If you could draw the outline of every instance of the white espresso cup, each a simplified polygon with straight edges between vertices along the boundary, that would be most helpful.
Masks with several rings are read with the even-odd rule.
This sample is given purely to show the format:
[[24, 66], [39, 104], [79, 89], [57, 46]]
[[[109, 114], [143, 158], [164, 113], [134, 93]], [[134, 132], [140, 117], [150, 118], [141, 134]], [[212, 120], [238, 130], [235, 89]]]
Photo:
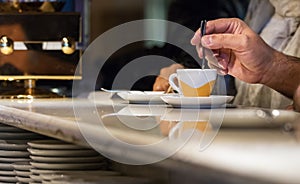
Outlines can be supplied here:
[[[210, 96], [211, 93], [214, 87], [215, 82], [217, 77], [217, 70], [215, 69], [178, 69], [176, 73], [172, 74], [169, 78], [169, 82], [172, 88], [177, 91], [182, 95], [186, 97], [193, 97]], [[178, 85], [176, 84], [175, 80], [177, 77]]]

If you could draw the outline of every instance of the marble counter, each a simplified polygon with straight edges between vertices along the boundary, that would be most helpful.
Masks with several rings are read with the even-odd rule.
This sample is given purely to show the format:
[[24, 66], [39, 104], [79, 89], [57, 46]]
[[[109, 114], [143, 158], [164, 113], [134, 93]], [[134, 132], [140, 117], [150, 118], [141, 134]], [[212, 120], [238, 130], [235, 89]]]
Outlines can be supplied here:
[[166, 105], [130, 105], [126, 102], [119, 99], [111, 100], [106, 92], [94, 99], [44, 99], [28, 101], [24, 100], [20, 101], [0, 100], [0, 122], [66, 141], [91, 147], [112, 160], [129, 165], [140, 165], [155, 164], [194, 176], [200, 180], [210, 178], [209, 182], [218, 177], [220, 181], [232, 183], [246, 182], [279, 183], [300, 183], [300, 177], [300, 147], [297, 129], [300, 114], [289, 111], [258, 109], [233, 108], [227, 109], [189, 109], [173, 109]]

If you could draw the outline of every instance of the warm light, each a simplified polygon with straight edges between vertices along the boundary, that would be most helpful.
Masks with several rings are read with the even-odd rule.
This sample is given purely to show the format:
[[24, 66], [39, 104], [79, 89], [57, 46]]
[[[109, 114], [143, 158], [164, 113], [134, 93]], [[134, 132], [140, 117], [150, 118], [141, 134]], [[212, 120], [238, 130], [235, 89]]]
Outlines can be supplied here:
[[64, 37], [62, 40], [62, 49], [63, 53], [68, 54], [73, 54], [75, 51], [75, 41], [71, 38]]
[[0, 41], [0, 52], [5, 55], [9, 55], [13, 53], [13, 41], [9, 38], [6, 36], [1, 36]]

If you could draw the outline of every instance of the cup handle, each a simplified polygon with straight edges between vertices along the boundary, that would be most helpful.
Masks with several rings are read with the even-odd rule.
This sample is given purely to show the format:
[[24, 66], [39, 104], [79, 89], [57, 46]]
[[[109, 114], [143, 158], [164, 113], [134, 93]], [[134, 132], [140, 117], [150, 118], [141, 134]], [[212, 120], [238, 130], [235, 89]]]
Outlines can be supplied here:
[[178, 122], [169, 132], [168, 137], [170, 140], [174, 140], [179, 138], [181, 133], [181, 130], [183, 126], [183, 123], [182, 122]]
[[182, 94], [182, 92], [179, 87], [175, 84], [174, 79], [177, 78], [177, 73], [174, 73], [170, 75], [169, 79], [169, 83], [174, 90], [175, 90], [180, 94]]

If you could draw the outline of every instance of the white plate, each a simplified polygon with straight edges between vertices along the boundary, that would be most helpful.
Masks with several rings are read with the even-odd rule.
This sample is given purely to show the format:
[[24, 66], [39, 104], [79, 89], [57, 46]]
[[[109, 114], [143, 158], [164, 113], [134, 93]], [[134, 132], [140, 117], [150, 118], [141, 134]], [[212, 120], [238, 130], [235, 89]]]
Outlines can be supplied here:
[[85, 173], [90, 173], [95, 175], [96, 173], [100, 172], [100, 173], [104, 171], [104, 172], [106, 171], [102, 169], [96, 170], [83, 170], [85, 171], [79, 170], [61, 170], [45, 169], [41, 169], [33, 168], [29, 170], [34, 174], [40, 175], [45, 174], [69, 174], [73, 175]]
[[[128, 92], [131, 90], [111, 90], [103, 88], [100, 89], [105, 92], [112, 93], [124, 92]], [[131, 91], [134, 92], [140, 92], [138, 91]]]
[[29, 162], [16, 162], [12, 164], [12, 166], [14, 169], [15, 170], [24, 171], [28, 171], [32, 168], [34, 167], [32, 166], [31, 166]]
[[64, 150], [83, 149], [87, 149], [87, 148], [77, 145], [68, 143], [58, 140], [38, 140], [34, 141], [31, 141], [27, 144], [33, 148], [46, 149], [59, 150], [63, 149]]
[[101, 183], [110, 184], [146, 184], [153, 183], [153, 180], [152, 182], [148, 179], [135, 177], [123, 176], [91, 176], [81, 177], [83, 176], [78, 177], [74, 176], [76, 177], [73, 177], [58, 179], [51, 180], [51, 183], [54, 184], [71, 184], [75, 183], [86, 184], [97, 184]]
[[89, 176], [87, 175], [94, 176], [117, 176], [122, 175], [118, 172], [114, 171], [74, 171], [64, 172], [64, 171], [60, 173], [41, 174], [40, 175], [43, 180], [50, 180], [62, 178], [66, 178], [76, 176]]
[[19, 162], [23, 162], [30, 161], [30, 159], [28, 158], [8, 158], [0, 157], [0, 164], [1, 162], [4, 163], [10, 163]]
[[38, 183], [42, 182], [42, 179], [40, 175], [37, 175], [34, 174], [30, 175], [30, 177], [33, 181], [34, 179], [34, 182], [40, 182]]
[[13, 167], [12, 163], [1, 163], [0, 166], [0, 170], [6, 170], [13, 171], [14, 168]]
[[15, 172], [13, 171], [9, 171], [11, 170], [6, 171], [0, 170], [0, 176], [15, 176]]
[[138, 91], [128, 91], [126, 92], [120, 92], [116, 94], [121, 97], [123, 99], [127, 101], [129, 101], [129, 103], [142, 104], [160, 104], [164, 103], [160, 97], [166, 95], [168, 95], [163, 93], [165, 92], [144, 91], [146, 92]]
[[99, 154], [99, 153], [93, 150], [45, 150], [29, 148], [27, 149], [30, 153], [30, 154], [38, 156], [47, 156], [52, 157], [50, 156], [59, 157], [75, 157], [92, 156], [98, 156]]
[[17, 180], [15, 176], [0, 176], [0, 182], [17, 182]]
[[30, 155], [30, 157], [33, 161], [45, 163], [91, 163], [96, 162], [98, 163], [103, 161], [104, 159], [105, 158], [101, 156], [83, 157], [48, 157], [38, 156]]
[[26, 177], [30, 177], [31, 174], [33, 174], [29, 171], [24, 171], [14, 170], [14, 171], [17, 176]]
[[25, 158], [29, 157], [30, 153], [27, 151], [4, 151], [0, 150], [0, 157], [14, 158], [18, 157], [19, 158]]
[[11, 139], [16, 139], [14, 140], [21, 139], [34, 139], [40, 138], [44, 137], [40, 135], [35, 133], [27, 132], [23, 133], [25, 132], [8, 133], [7, 132], [3, 133], [1, 131], [0, 135], [0, 139], [5, 139], [3, 140], [8, 139], [8, 140]]
[[65, 170], [93, 170], [102, 168], [107, 164], [103, 163], [60, 163], [62, 164], [56, 163], [46, 163], [30, 162], [32, 166], [36, 168], [41, 169]]
[[11, 150], [18, 151], [22, 151], [27, 149], [28, 145], [24, 144], [14, 144], [4, 143], [0, 143], [0, 150]]
[[34, 181], [33, 179], [28, 177], [24, 177], [16, 176], [16, 178], [19, 182], [26, 183], [30, 183]]
[[[123, 90], [121, 89], [117, 90], [119, 89], [116, 90], [112, 89], [114, 90], [104, 89], [106, 88], [101, 88], [101, 91], [100, 92], [105, 92], [110, 94], [110, 97], [114, 97], [112, 96], [114, 95], [121, 92], [124, 93], [122, 92], [129, 93], [143, 93], [143, 91], [134, 90], [130, 90], [124, 89]], [[96, 94], [97, 94], [97, 92], [97, 91], [93, 93]], [[99, 90], [98, 92], [99, 94]], [[92, 94], [91, 92], [90, 94]]]
[[20, 139], [16, 139], [18, 140], [0, 140], [0, 143], [13, 144], [18, 144], [27, 145], [27, 142], [32, 140]]
[[171, 105], [176, 108], [201, 108], [220, 107], [231, 101], [235, 97], [231, 96], [222, 96], [214, 95], [207, 97], [185, 97], [177, 95], [165, 95], [167, 96], [162, 96], [161, 99], [165, 102]]

